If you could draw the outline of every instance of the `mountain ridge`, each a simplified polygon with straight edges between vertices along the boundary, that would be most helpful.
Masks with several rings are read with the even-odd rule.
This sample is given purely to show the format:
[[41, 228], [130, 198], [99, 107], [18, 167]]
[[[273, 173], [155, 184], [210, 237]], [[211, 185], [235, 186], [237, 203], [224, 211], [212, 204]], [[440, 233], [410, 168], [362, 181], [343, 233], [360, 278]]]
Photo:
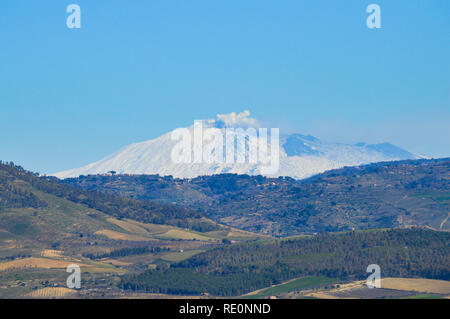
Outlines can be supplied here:
[[[209, 163], [203, 161], [199, 163], [195, 161], [179, 163], [174, 162], [172, 158], [172, 151], [178, 143], [170, 137], [177, 130], [163, 134], [158, 138], [128, 145], [98, 161], [79, 168], [64, 171], [52, 174], [59, 178], [66, 178], [92, 174], [102, 174], [112, 171], [122, 174], [158, 174], [164, 176], [172, 176], [182, 178], [191, 178], [199, 176], [226, 173], [257, 175], [261, 173], [266, 165], [258, 161], [257, 163], [251, 162], [247, 159], [244, 163], [220, 161]], [[306, 178], [325, 171], [346, 166], [356, 166], [370, 163], [394, 160], [415, 159], [423, 158], [423, 156], [412, 153], [389, 143], [372, 144], [360, 143], [356, 144], [326, 143], [313, 136], [296, 133], [287, 135], [279, 135], [279, 169], [273, 174], [262, 174], [270, 177], [289, 176], [298, 179]], [[248, 110], [241, 113], [219, 114], [216, 119], [198, 121], [207, 129], [215, 129], [225, 137], [227, 129], [243, 128], [244, 132], [235, 132], [237, 137], [247, 141], [246, 148], [255, 147], [261, 143], [267, 143], [267, 137], [261, 136], [261, 132], [254, 140], [249, 137], [247, 129], [261, 129], [260, 125], [257, 120], [251, 118]], [[219, 152], [217, 148], [207, 149], [213, 142], [205, 142], [202, 150], [204, 155], [210, 155], [215, 158]], [[204, 136], [196, 137], [194, 125], [187, 128], [193, 139], [194, 147], [199, 137], [203, 143]], [[233, 152], [249, 152], [239, 150], [239, 144], [233, 142]]]
[[166, 203], [172, 203], [198, 210], [215, 221], [244, 230], [281, 237], [296, 235], [326, 232], [347, 231], [355, 229], [387, 228], [430, 227], [436, 229], [450, 229], [450, 223], [441, 224], [447, 216], [450, 208], [450, 158], [433, 160], [411, 160], [375, 163], [356, 167], [347, 167], [330, 171], [302, 180], [295, 180], [289, 177], [270, 178], [261, 176], [226, 174], [199, 177], [191, 179], [180, 179], [155, 175], [127, 175], [105, 176], [96, 175], [67, 179], [62, 182], [89, 190], [114, 193], [133, 198], [154, 200]]

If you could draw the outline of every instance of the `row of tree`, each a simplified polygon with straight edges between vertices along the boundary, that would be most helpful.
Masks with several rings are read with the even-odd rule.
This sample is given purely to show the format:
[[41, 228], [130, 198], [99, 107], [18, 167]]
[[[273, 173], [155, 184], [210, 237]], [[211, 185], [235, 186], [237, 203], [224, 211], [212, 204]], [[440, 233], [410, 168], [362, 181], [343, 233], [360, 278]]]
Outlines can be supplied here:
[[162, 247], [149, 247], [145, 246], [143, 247], [135, 247], [125, 248], [114, 250], [108, 253], [98, 254], [83, 254], [84, 257], [92, 259], [113, 258], [124, 257], [134, 255], [139, 255], [151, 253], [157, 253], [170, 251], [170, 248]]

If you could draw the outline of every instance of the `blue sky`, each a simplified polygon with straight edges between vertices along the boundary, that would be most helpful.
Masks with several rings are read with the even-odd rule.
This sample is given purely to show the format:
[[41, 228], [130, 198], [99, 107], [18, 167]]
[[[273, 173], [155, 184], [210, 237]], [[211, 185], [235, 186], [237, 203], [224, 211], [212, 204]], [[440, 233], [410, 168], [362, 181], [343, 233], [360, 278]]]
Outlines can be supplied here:
[[[152, 139], [177, 127], [192, 125], [195, 119], [214, 118], [216, 114], [249, 109], [254, 117], [286, 130], [312, 134], [325, 140], [353, 143], [364, 141], [373, 143], [388, 141], [412, 151], [438, 157], [450, 156], [450, 0], [411, 0], [283, 1], [217, 0], [193, 1], [38, 0], [1, 0], [0, 8], [0, 159], [14, 161], [31, 170], [48, 173], [81, 166], [97, 160], [129, 143]], [[66, 7], [73, 2], [81, 6], [82, 29], [68, 29]], [[373, 2], [381, 6], [382, 29], [368, 29], [366, 7]]]

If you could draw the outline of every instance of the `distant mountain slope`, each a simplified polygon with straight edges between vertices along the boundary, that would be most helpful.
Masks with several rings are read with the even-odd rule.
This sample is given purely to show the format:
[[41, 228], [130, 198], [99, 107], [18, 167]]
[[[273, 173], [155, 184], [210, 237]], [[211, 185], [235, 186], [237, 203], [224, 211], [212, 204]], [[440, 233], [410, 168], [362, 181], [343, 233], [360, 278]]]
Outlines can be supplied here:
[[64, 183], [86, 189], [118, 194], [138, 199], [148, 199], [187, 206], [202, 212], [211, 218], [224, 224], [251, 231], [280, 236], [286, 236], [307, 233], [390, 227], [404, 227], [417, 226], [448, 230], [450, 226], [447, 217], [450, 211], [450, 159], [438, 160], [413, 160], [377, 163], [358, 167], [350, 167], [329, 171], [306, 180], [298, 181], [291, 178], [268, 178], [261, 176], [256, 176], [225, 174], [212, 176], [205, 176], [192, 179], [176, 179], [154, 175], [85, 176], [75, 179], [65, 179]]
[[[130, 199], [116, 195], [84, 190], [64, 184], [55, 178], [41, 177], [29, 172], [18, 166], [0, 163], [0, 211], [19, 209], [35, 209], [58, 206], [67, 207], [80, 206], [82, 211], [91, 209], [116, 218], [128, 218], [142, 222], [148, 223], [172, 225], [200, 230], [214, 230], [215, 226], [203, 220], [203, 215], [192, 209], [169, 204], [159, 203], [155, 201]], [[10, 227], [16, 227], [15, 222], [8, 222], [0, 218], [0, 229]], [[66, 214], [65, 209], [60, 209], [62, 213]]]
[[[38, 178], [16, 166], [0, 164], [0, 250], [7, 256], [14, 256], [16, 252], [28, 251], [30, 247], [65, 249], [69, 247], [74, 250], [78, 247], [86, 247], [91, 242], [100, 241], [94, 233], [103, 229], [116, 230], [113, 224], [107, 222], [108, 215], [82, 204], [77, 203], [41, 190], [33, 185]], [[6, 243], [15, 243], [10, 248]]]
[[[83, 167], [53, 174], [59, 178], [77, 177], [81, 175], [102, 174], [112, 171], [122, 174], [158, 174], [164, 176], [170, 175], [181, 178], [191, 178], [199, 176], [228, 173], [245, 174], [253, 175], [264, 174], [262, 170], [266, 165], [260, 163], [227, 163], [223, 162], [215, 163], [176, 163], [172, 161], [171, 154], [174, 148], [179, 142], [171, 139], [172, 131], [155, 139], [139, 143], [134, 143], [96, 162]], [[421, 157], [388, 143], [370, 145], [363, 143], [354, 145], [324, 142], [312, 136], [299, 134], [280, 135], [279, 146], [280, 159], [279, 170], [270, 177], [283, 176], [288, 176], [299, 179], [308, 177], [332, 169], [340, 168], [346, 166], [354, 166], [376, 162], [409, 159], [417, 159]], [[236, 115], [235, 113], [218, 115], [217, 119], [202, 121], [203, 128], [216, 128], [224, 137], [226, 128], [238, 128], [259, 127], [258, 122], [250, 117], [247, 111]], [[207, 151], [208, 142], [203, 142], [204, 152], [209, 152], [214, 156], [219, 152], [216, 148]], [[192, 142], [200, 140], [194, 133], [194, 126], [189, 126], [189, 131], [192, 138]], [[260, 135], [251, 146], [261, 142], [267, 143]], [[245, 132], [235, 132], [239, 136], [249, 139]], [[235, 151], [239, 148], [237, 144], [233, 146]]]

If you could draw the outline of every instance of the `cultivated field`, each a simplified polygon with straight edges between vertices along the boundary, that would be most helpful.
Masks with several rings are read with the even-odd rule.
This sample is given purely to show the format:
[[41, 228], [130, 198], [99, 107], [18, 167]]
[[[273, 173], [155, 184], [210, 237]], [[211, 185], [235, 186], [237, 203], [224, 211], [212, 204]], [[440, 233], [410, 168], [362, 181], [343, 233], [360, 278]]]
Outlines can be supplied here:
[[101, 260], [102, 263], [109, 264], [116, 266], [128, 266], [132, 264], [129, 262], [124, 261], [120, 260], [112, 259], [104, 259], [106, 260]]
[[450, 281], [438, 280], [427, 279], [405, 278], [383, 278], [381, 281], [381, 288], [411, 291], [429, 293], [434, 293], [441, 294], [450, 295]]
[[169, 253], [161, 257], [161, 259], [172, 262], [179, 262], [183, 260], [187, 259], [197, 254], [204, 252], [204, 250], [190, 250], [192, 251], [177, 252]]
[[160, 235], [157, 237], [171, 239], [194, 240], [200, 240], [204, 241], [217, 240], [212, 238], [197, 234], [193, 232], [186, 231], [179, 229], [172, 229]]
[[41, 256], [44, 257], [55, 258], [62, 257], [63, 252], [58, 250], [54, 250], [46, 249], [41, 252]]
[[[29, 257], [31, 258], [18, 259], [11, 261], [4, 262], [0, 263], [0, 271], [5, 271], [14, 269], [33, 268], [53, 269], [54, 268], [65, 268], [72, 263], [67, 261], [55, 260], [51, 259], [34, 257]], [[84, 264], [76, 263], [80, 266], [87, 266]]]
[[148, 235], [150, 234], [145, 228], [130, 222], [122, 220], [118, 220], [113, 218], [108, 218], [107, 220], [113, 224], [114, 224], [120, 227], [126, 231], [138, 235]]
[[154, 241], [155, 239], [147, 237], [137, 235], [133, 235], [119, 232], [105, 229], [104, 230], [100, 230], [95, 232], [94, 234], [98, 235], [102, 235], [107, 237], [111, 239], [118, 240], [139, 241]]
[[291, 280], [282, 284], [277, 285], [267, 288], [258, 290], [245, 295], [242, 297], [247, 299], [255, 298], [260, 298], [278, 294], [283, 293], [320, 286], [328, 284], [334, 283], [338, 280], [336, 279], [325, 277], [303, 277], [297, 279]]
[[43, 299], [59, 298], [72, 296], [77, 294], [77, 292], [72, 289], [67, 288], [63, 287], [46, 287], [29, 293], [25, 295], [26, 298]]
[[357, 281], [339, 285], [337, 288], [316, 291], [306, 292], [301, 296], [325, 299], [347, 299], [370, 298], [435, 298], [449, 296], [450, 294], [450, 281], [414, 278], [383, 278], [381, 281], [381, 288], [375, 288], [371, 289], [367, 287], [365, 281]]

